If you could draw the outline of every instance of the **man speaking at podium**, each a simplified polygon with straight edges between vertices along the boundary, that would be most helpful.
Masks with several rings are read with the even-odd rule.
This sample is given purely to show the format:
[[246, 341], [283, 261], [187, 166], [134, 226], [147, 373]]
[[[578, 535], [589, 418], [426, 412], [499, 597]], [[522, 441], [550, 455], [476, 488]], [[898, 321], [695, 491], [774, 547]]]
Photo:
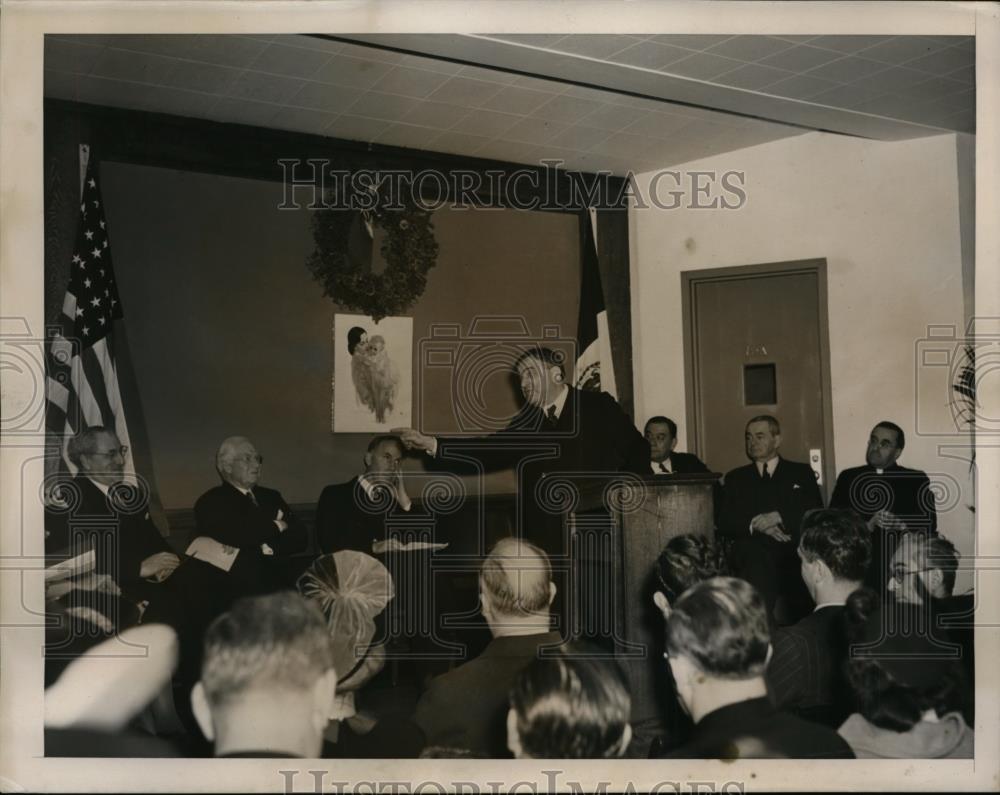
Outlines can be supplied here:
[[544, 491], [542, 479], [548, 475], [565, 474], [613, 474], [618, 472], [649, 473], [650, 446], [614, 399], [608, 393], [579, 390], [567, 384], [562, 355], [546, 347], [534, 346], [524, 351], [517, 359], [514, 367], [527, 410], [517, 414], [506, 428], [490, 436], [478, 438], [435, 438], [411, 428], [393, 429], [408, 449], [420, 450], [428, 454], [436, 468], [468, 470], [451, 454], [473, 457], [482, 464], [484, 473], [509, 468], [518, 472], [520, 503], [523, 517], [522, 536], [534, 542], [551, 554], [563, 554], [566, 548], [560, 512], [540, 491]]

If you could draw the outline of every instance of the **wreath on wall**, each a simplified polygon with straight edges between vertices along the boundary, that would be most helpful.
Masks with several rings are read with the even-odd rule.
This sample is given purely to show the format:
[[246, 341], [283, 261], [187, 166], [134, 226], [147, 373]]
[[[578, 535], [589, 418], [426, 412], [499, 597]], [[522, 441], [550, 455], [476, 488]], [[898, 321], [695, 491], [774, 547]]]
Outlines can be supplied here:
[[[315, 280], [323, 286], [324, 294], [341, 306], [373, 317], [376, 322], [387, 316], [403, 314], [426, 289], [427, 273], [436, 263], [438, 248], [429, 214], [412, 204], [404, 204], [401, 209], [388, 209], [378, 204], [371, 210], [325, 209], [315, 212], [312, 221], [315, 250], [306, 262]], [[380, 274], [372, 269], [373, 245], [376, 228], [385, 234], [380, 250], [385, 267]]]

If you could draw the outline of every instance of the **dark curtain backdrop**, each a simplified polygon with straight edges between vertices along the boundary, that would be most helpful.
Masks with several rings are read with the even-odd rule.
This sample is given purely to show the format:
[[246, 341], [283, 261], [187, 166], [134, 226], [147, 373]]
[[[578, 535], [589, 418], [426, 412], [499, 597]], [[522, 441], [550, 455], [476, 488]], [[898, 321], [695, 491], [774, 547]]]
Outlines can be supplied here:
[[[100, 165], [114, 257], [125, 310], [122, 383], [139, 468], [152, 474], [166, 508], [188, 508], [199, 494], [217, 481], [211, 460], [219, 439], [240, 432], [253, 436], [266, 460], [264, 481], [282, 490], [291, 502], [313, 502], [324, 484], [346, 479], [357, 472], [368, 436], [330, 433], [333, 312], [338, 311], [307, 273], [304, 262], [312, 247], [308, 211], [278, 211], [282, 191], [267, 150], [279, 146], [283, 157], [316, 144], [313, 137], [61, 103], [46, 103], [46, 316], [54, 319], [63, 301], [76, 219], [79, 142], [89, 142]], [[423, 297], [413, 306], [415, 355], [432, 322], [456, 322], [465, 327], [478, 315], [522, 315], [533, 333], [550, 323], [574, 336], [579, 289], [578, 213], [441, 209], [433, 217], [441, 252]], [[621, 403], [631, 413], [631, 323], [629, 310], [627, 212], [602, 210], [597, 219], [601, 266]], [[422, 416], [444, 423], [451, 414], [448, 394], [433, 392], [415, 396], [415, 421]], [[516, 395], [512, 380], [495, 376], [486, 392], [495, 411], [513, 410]], [[485, 485], [489, 492], [510, 490], [511, 480], [496, 476]], [[347, 160], [359, 157], [356, 146], [346, 144]], [[260, 164], [253, 164], [250, 152], [265, 150]], [[463, 159], [443, 158], [454, 166]]]

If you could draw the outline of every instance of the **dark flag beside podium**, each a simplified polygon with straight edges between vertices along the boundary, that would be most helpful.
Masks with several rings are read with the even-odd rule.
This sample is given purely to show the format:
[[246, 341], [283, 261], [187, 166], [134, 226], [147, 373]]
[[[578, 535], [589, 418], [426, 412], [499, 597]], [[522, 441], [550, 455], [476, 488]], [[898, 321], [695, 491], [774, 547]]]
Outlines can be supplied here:
[[588, 209], [581, 242], [581, 286], [577, 333], [578, 353], [573, 384], [580, 389], [606, 392], [617, 398], [617, 393], [610, 351], [610, 339], [599, 267], [596, 240], [591, 213]]

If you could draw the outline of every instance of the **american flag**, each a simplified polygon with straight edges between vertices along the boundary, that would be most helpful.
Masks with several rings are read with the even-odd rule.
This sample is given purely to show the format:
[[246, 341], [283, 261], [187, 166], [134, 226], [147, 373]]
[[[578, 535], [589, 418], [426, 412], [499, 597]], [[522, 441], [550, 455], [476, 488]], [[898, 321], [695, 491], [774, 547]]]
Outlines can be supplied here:
[[[65, 445], [69, 438], [87, 427], [102, 426], [114, 430], [123, 445], [130, 445], [119, 387], [112, 338], [114, 322], [124, 317], [113, 271], [107, 223], [95, 170], [88, 160], [81, 196], [80, 211], [69, 282], [64, 301], [58, 329], [51, 333], [48, 354], [46, 427], [49, 445], [61, 448], [64, 465], [73, 471], [74, 467], [65, 458]], [[134, 469], [130, 449], [125, 458], [124, 472], [128, 481]]]

